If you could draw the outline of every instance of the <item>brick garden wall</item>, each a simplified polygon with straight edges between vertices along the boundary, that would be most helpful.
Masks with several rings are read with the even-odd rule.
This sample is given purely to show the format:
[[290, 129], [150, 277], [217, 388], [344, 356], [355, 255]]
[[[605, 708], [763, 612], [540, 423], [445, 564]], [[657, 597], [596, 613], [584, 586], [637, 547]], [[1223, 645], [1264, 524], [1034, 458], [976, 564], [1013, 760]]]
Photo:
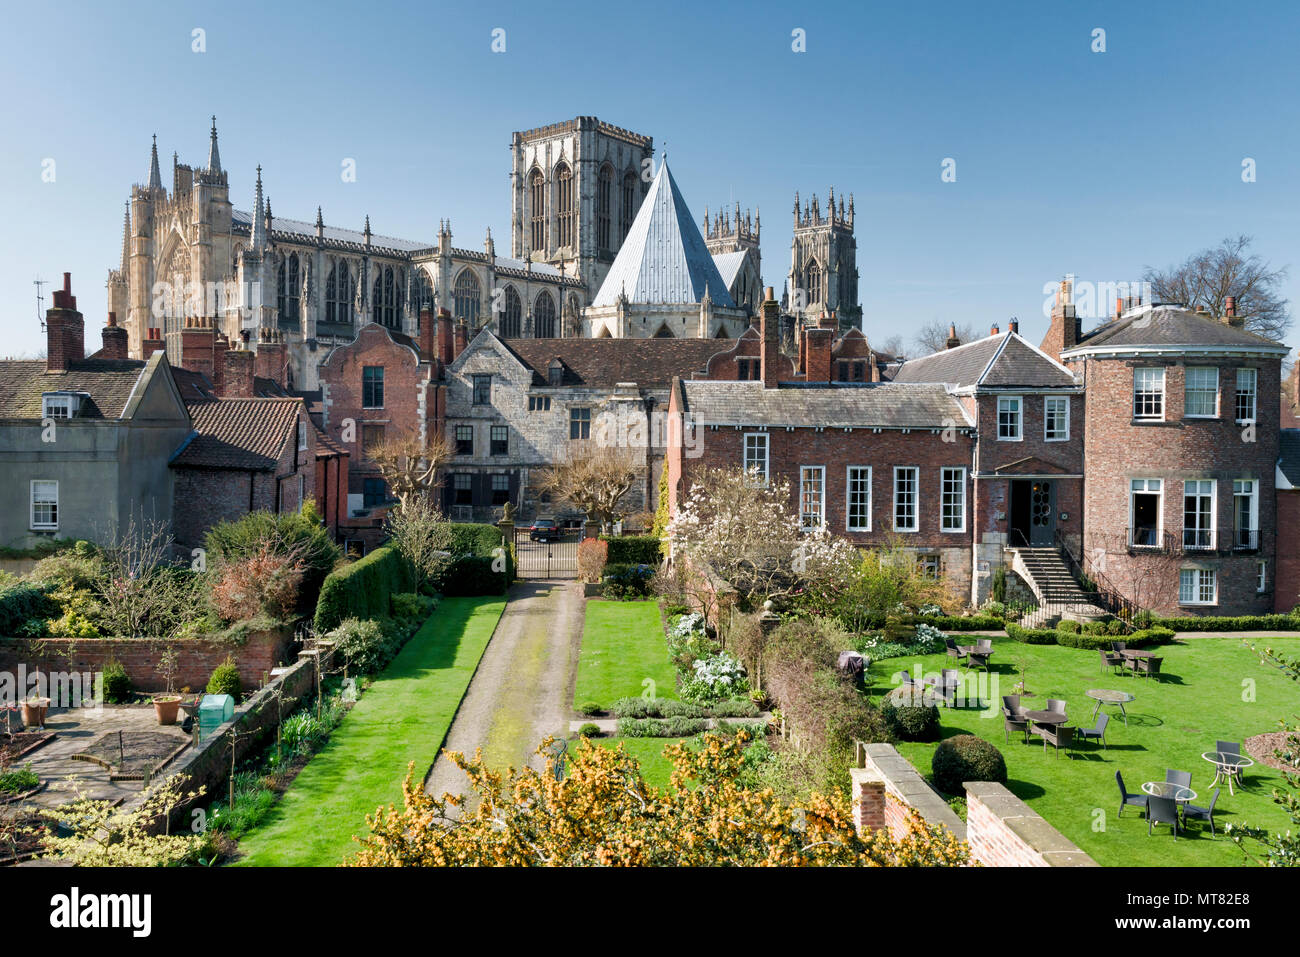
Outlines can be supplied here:
[[[99, 672], [110, 658], [121, 662], [135, 689], [145, 691], [164, 691], [165, 681], [157, 672], [158, 660], [165, 647], [162, 643], [138, 639], [100, 640], [41, 639], [34, 653], [18, 645], [7, 643], [0, 645], [0, 670], [15, 672], [21, 663], [30, 673], [39, 668], [44, 671]], [[245, 690], [260, 687], [270, 670], [285, 663], [292, 635], [288, 629], [254, 632], [241, 644], [213, 640], [197, 639], [175, 642], [180, 664], [173, 686], [178, 690], [187, 687], [196, 692], [205, 688], [213, 670], [232, 652], [239, 666], [241, 681]]]

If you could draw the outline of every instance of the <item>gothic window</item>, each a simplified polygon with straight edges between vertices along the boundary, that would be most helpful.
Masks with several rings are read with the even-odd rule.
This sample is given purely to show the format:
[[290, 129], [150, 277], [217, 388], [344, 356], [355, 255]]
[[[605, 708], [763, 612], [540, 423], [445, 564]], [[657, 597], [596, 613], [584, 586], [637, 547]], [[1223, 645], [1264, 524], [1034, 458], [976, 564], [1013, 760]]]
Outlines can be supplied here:
[[300, 266], [298, 257], [296, 253], [289, 255], [287, 263], [286, 311], [281, 313], [281, 317], [296, 321], [300, 314], [301, 280]]
[[597, 191], [597, 235], [599, 251], [606, 254], [612, 252], [612, 232], [611, 225], [614, 173], [612, 167], [607, 164], [601, 168], [598, 178]]
[[277, 298], [277, 313], [282, 318], [286, 317], [287, 306], [286, 293], [286, 270], [285, 263], [282, 259], [277, 266], [276, 280]]
[[355, 290], [351, 280], [349, 265], [343, 260], [338, 260], [331, 268], [327, 278], [325, 294], [327, 322], [351, 323], [352, 298]]
[[574, 213], [573, 177], [571, 168], [566, 163], [561, 163], [555, 168], [554, 177], [556, 184], [556, 200], [558, 235], [557, 245], [563, 247], [574, 245]]
[[636, 197], [638, 180], [635, 171], [630, 170], [623, 176], [621, 204], [621, 239], [625, 239], [629, 231], [636, 212]]
[[531, 229], [531, 239], [530, 246], [531, 250], [545, 252], [547, 248], [546, 231], [546, 211], [545, 180], [541, 170], [535, 168], [530, 175], [529, 183], [530, 195]]
[[422, 268], [416, 267], [414, 271], [415, 289], [415, 305], [417, 310], [433, 305], [433, 287], [427, 272]]
[[811, 260], [806, 268], [805, 279], [805, 288], [808, 304], [814, 304], [822, 301], [822, 275], [820, 267], [816, 260]]
[[556, 329], [556, 310], [554, 300], [548, 292], [544, 290], [536, 297], [533, 310], [534, 320], [534, 335], [538, 338], [554, 338]]
[[397, 326], [397, 318], [400, 298], [397, 290], [392, 267], [377, 267], [375, 280], [372, 290], [372, 321], [394, 328]]
[[480, 284], [478, 278], [471, 269], [465, 268], [458, 276], [453, 286], [454, 312], [456, 319], [464, 321], [472, 328], [477, 326], [480, 310]]
[[522, 302], [513, 285], [506, 285], [503, 300], [503, 310], [498, 333], [505, 338], [517, 338], [521, 335], [522, 315]]

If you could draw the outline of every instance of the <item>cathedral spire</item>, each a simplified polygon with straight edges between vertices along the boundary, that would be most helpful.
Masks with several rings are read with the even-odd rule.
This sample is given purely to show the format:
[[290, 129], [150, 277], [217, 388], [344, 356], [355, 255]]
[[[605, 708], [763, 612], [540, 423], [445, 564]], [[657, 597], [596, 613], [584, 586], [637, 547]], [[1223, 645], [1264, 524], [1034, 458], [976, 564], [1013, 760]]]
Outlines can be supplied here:
[[122, 251], [121, 268], [124, 278], [129, 274], [130, 242], [130, 203], [128, 200], [125, 205], [124, 221], [122, 245]]
[[263, 197], [263, 189], [261, 175], [261, 168], [260, 163], [257, 168], [257, 174], [255, 192], [255, 202], [252, 225], [251, 248], [255, 251], [260, 251], [265, 248], [266, 238]]
[[316, 220], [314, 225], [316, 233], [318, 239], [323, 239], [324, 231], [324, 226], [321, 206], [318, 205]]
[[213, 115], [210, 136], [210, 150], [207, 168], [208, 173], [212, 175], [220, 175], [221, 169], [218, 145], [218, 137], [215, 119], [215, 115]]
[[156, 141], [156, 134], [154, 134], [151, 152], [151, 158], [148, 179], [148, 189], [160, 189], [162, 188]]

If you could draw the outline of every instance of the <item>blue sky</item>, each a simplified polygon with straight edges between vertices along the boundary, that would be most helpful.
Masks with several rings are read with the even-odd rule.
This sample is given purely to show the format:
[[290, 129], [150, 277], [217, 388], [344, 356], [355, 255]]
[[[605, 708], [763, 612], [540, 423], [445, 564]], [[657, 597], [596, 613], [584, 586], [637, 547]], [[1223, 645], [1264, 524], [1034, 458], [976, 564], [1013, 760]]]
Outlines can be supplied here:
[[[1300, 71], [1294, 53], [1300, 4], [1175, 2], [766, 3], [537, 4], [321, 3], [24, 4], [9, 11], [0, 50], [7, 146], [0, 154], [0, 301], [6, 356], [40, 348], [33, 281], [70, 271], [89, 332], [104, 323], [106, 271], [119, 260], [123, 201], [146, 173], [150, 135], [156, 132], [168, 186], [172, 150], [193, 166], [206, 162], [209, 116], [216, 113], [235, 206], [250, 209], [257, 163], [277, 215], [312, 219], [319, 203], [327, 223], [358, 227], [368, 212], [375, 232], [433, 241], [440, 218], [450, 218], [457, 245], [478, 247], [488, 226], [504, 250], [508, 244], [510, 132], [587, 114], [651, 135], [669, 150], [675, 176], [695, 216], [734, 200], [762, 210], [764, 279], [779, 289], [788, 269], [793, 194], [855, 193], [860, 291], [868, 336], [878, 341], [938, 318], [986, 327], [1015, 315], [1031, 339], [1045, 331], [1043, 286], [1070, 272], [1091, 283], [1125, 281], [1239, 232], [1254, 236], [1256, 251], [1293, 271], [1285, 293], [1300, 304]], [[491, 30], [506, 30], [506, 53], [491, 53]], [[356, 159], [357, 182], [340, 180], [343, 159]], [[956, 160], [956, 182], [940, 182], [941, 162]], [[1257, 181], [1242, 183], [1242, 160], [1255, 159]], [[192, 52], [193, 29], [206, 30], [206, 53]], [[806, 30], [806, 53], [791, 51], [794, 29]], [[1105, 29], [1106, 52], [1092, 53], [1094, 28]], [[44, 160], [55, 160], [55, 182], [41, 182]]]

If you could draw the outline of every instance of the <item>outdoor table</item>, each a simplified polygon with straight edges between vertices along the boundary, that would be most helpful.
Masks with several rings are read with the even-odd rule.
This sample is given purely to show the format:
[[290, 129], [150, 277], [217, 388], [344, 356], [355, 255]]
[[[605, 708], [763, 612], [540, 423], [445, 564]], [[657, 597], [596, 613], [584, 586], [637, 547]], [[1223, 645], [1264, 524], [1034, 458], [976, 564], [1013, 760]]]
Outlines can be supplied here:
[[1104, 689], [1089, 689], [1085, 695], [1097, 701], [1097, 705], [1093, 712], [1095, 720], [1102, 704], [1109, 704], [1118, 705], [1127, 727], [1127, 715], [1124, 704], [1132, 702], [1136, 695], [1126, 692]]
[[1130, 649], [1126, 649], [1120, 652], [1128, 668], [1135, 673], [1137, 672], [1137, 659], [1148, 659], [1152, 656], [1150, 652]]
[[1230, 752], [1214, 752], [1202, 753], [1202, 758], [1216, 765], [1216, 775], [1211, 787], [1218, 785], [1222, 779], [1226, 778], [1230, 791], [1230, 795], [1234, 794], [1233, 787], [1233, 779], [1241, 770], [1254, 764], [1253, 759], [1241, 754]]
[[1066, 714], [1060, 712], [1040, 710], [1028, 710], [1023, 712], [1024, 716], [1038, 724], [1050, 725], [1054, 726], [1066, 723], [1068, 719]]
[[968, 668], [975, 666], [983, 667], [987, 672], [989, 659], [993, 651], [979, 651], [976, 647], [971, 647], [966, 653], [966, 663]]
[[1171, 799], [1178, 803], [1186, 803], [1196, 798], [1198, 794], [1190, 788], [1170, 782], [1162, 781], [1158, 782], [1145, 782], [1142, 786], [1142, 790], [1149, 795]]

